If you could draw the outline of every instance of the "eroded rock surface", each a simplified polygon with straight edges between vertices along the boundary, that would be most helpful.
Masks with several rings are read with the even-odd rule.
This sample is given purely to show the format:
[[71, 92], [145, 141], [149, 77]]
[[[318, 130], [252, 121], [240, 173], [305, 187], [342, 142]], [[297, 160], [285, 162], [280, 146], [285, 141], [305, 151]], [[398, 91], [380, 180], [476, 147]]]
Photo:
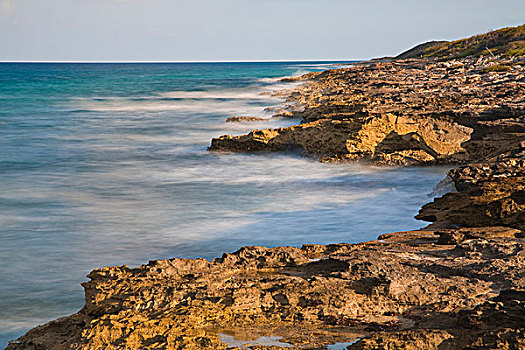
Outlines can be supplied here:
[[[302, 118], [302, 124], [287, 128], [256, 130], [246, 135], [237, 136], [225, 135], [212, 140], [209, 150], [218, 151], [251, 152], [258, 151], [282, 151], [290, 149], [302, 149], [306, 155], [324, 158], [328, 161], [355, 160], [363, 159], [377, 164], [416, 165], [438, 163], [465, 163], [484, 160], [498, 155], [525, 140], [525, 124], [523, 118], [525, 107], [525, 65], [522, 57], [490, 59], [467, 58], [442, 62], [430, 60], [410, 60], [383, 62], [368, 62], [348, 68], [331, 70], [320, 73], [310, 73], [300, 79], [310, 79], [305, 85], [288, 93], [287, 98], [293, 111], [288, 114]], [[510, 68], [505, 71], [487, 73], [487, 69], [500, 62], [506, 62]], [[303, 111], [296, 111], [299, 104]]]
[[226, 122], [234, 123], [239, 122], [251, 122], [262, 121], [266, 120], [265, 118], [248, 116], [236, 116], [234, 117], [228, 117], [226, 120]]
[[523, 344], [525, 321], [525, 240], [507, 235], [469, 239], [457, 244], [438, 244], [439, 235], [432, 231], [416, 231], [381, 236], [381, 240], [361, 244], [309, 245], [300, 248], [280, 248], [246, 247], [213, 261], [176, 259], [152, 262], [139, 268], [109, 267], [93, 271], [89, 276], [90, 282], [85, 283], [86, 305], [79, 313], [37, 328], [10, 345], [9, 349], [226, 349], [219, 334], [257, 328], [266, 336], [279, 335], [282, 341], [295, 348], [313, 349], [330, 343], [365, 338], [349, 348], [355, 349], [400, 348], [426, 349], [457, 348], [482, 344], [487, 348], [499, 343]]
[[434, 163], [442, 160], [446, 162], [460, 161], [466, 159], [467, 155], [461, 144], [470, 139], [471, 129], [454, 123], [428, 118], [422, 119], [418, 122], [408, 117], [397, 117], [391, 113], [381, 117], [357, 118], [346, 120], [322, 119], [286, 128], [258, 130], [253, 131], [246, 135], [236, 137], [227, 135], [212, 141], [211, 150], [227, 150], [240, 152], [269, 151], [282, 151], [298, 149], [304, 150], [307, 154], [334, 159], [356, 160], [367, 157], [379, 163], [390, 164]]
[[519, 147], [486, 162], [472, 164], [452, 170], [448, 174], [454, 182], [458, 192], [449, 193], [424, 206], [416, 218], [423, 220], [434, 222], [434, 227], [481, 227], [490, 225], [505, 226], [525, 231], [525, 143]]

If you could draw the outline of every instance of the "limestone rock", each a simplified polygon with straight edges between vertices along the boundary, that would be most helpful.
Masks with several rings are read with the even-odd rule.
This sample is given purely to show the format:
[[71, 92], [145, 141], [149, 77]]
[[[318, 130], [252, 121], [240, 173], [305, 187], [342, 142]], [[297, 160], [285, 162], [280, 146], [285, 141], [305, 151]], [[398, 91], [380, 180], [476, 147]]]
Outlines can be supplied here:
[[90, 281], [83, 284], [86, 292], [86, 306], [76, 314], [36, 328], [9, 345], [8, 349], [222, 349], [228, 346], [221, 341], [220, 333], [227, 332], [234, 334], [245, 329], [258, 329], [260, 335], [269, 336], [277, 334], [286, 342], [296, 348], [314, 349], [338, 341], [350, 341], [358, 337], [364, 338], [351, 347], [357, 349], [423, 348], [437, 349], [479, 344], [487, 347], [495, 342], [517, 344], [523, 341], [525, 321], [522, 317], [525, 264], [525, 241], [496, 230], [494, 235], [468, 240], [456, 245], [437, 245], [438, 235], [429, 231], [416, 231], [382, 236], [381, 240], [358, 244], [308, 245], [302, 248], [282, 247], [278, 248], [246, 247], [213, 261], [177, 259], [154, 261], [137, 268], [111, 267], [95, 270], [89, 275]]
[[228, 117], [226, 120], [226, 122], [251, 122], [262, 121], [267, 120], [267, 119], [259, 117], [247, 116], [237, 116], [233, 117]]
[[307, 75], [305, 84], [286, 93], [280, 92], [280, 96], [287, 98], [287, 104], [277, 115], [302, 118], [302, 123], [289, 128], [258, 130], [246, 135], [236, 136], [225, 135], [212, 140], [209, 150], [241, 152], [302, 150], [306, 156], [320, 157], [325, 161], [363, 160], [382, 165], [413, 165], [461, 163], [484, 161], [516, 147], [525, 140], [525, 99], [525, 84], [518, 83], [525, 75], [525, 66], [520, 63], [520, 58], [509, 59], [512, 69], [487, 75], [483, 70], [490, 61], [465, 58], [444, 62], [427, 60], [378, 61], [355, 64], [351, 68], [335, 69]]
[[484, 163], [477, 163], [455, 169], [449, 172], [449, 176], [453, 179], [458, 192], [446, 194], [423, 207], [416, 218], [433, 222], [435, 227], [451, 227], [455, 226], [472, 227], [479, 227], [495, 225], [509, 227], [525, 231], [525, 147], [522, 147]]
[[401, 163], [403, 159], [415, 159], [416, 163], [443, 161], [450, 162], [457, 161], [466, 157], [465, 152], [461, 144], [470, 138], [471, 129], [454, 123], [427, 118], [417, 121], [404, 117], [398, 117], [390, 114], [381, 117], [359, 118], [339, 120], [323, 119], [286, 128], [257, 130], [251, 132], [247, 135], [239, 136], [226, 135], [212, 140], [209, 150], [220, 151], [251, 152], [256, 151], [282, 151], [300, 149], [308, 156], [337, 157], [348, 159], [357, 159], [366, 158], [389, 164]]

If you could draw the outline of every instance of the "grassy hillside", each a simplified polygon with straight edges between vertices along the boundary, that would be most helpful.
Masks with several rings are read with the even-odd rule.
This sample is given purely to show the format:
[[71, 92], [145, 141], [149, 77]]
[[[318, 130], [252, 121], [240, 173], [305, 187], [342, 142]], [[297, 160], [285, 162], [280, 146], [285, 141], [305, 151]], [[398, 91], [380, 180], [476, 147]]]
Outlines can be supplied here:
[[450, 59], [471, 56], [490, 56], [490, 54], [507, 56], [508, 57], [525, 55], [525, 25], [520, 25], [522, 26], [505, 28], [468, 38], [450, 42], [444, 41], [434, 41], [421, 44], [397, 56], [397, 58], [437, 57], [436, 58]]

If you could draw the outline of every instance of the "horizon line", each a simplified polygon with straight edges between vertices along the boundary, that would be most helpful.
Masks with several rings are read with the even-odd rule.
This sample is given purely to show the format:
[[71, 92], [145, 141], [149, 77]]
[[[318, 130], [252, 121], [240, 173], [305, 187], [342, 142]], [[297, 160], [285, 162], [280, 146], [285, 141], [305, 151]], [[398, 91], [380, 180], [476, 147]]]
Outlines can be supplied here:
[[0, 63], [248, 63], [291, 62], [358, 62], [366, 59], [324, 59], [316, 60], [310, 59], [302, 60], [294, 59], [292, 60], [204, 60], [200, 61], [196, 60], [169, 61], [157, 60], [139, 60], [135, 61], [117, 60], [0, 60]]

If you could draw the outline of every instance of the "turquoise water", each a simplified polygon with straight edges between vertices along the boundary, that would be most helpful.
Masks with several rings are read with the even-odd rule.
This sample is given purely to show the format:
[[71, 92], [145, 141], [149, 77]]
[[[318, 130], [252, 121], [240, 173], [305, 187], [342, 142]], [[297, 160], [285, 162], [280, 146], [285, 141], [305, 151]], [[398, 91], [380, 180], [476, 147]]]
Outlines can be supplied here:
[[379, 233], [418, 228], [425, 225], [412, 219], [445, 172], [443, 168], [424, 168], [389, 169], [337, 164], [324, 164], [292, 154], [219, 154], [205, 151], [211, 138], [218, 135], [244, 133], [254, 128], [285, 126], [298, 122], [290, 119], [251, 124], [224, 123], [225, 117], [237, 115], [271, 116], [264, 108], [282, 103], [267, 94], [285, 86], [273, 78], [328, 68], [324, 62], [287, 63], [127, 64], [0, 64], [0, 347], [36, 325], [77, 311], [83, 304], [83, 291], [80, 284], [91, 269], [108, 265], [139, 265], [149, 260], [176, 257], [215, 257], [244, 245], [300, 245], [304, 243], [356, 242], [376, 238]]

